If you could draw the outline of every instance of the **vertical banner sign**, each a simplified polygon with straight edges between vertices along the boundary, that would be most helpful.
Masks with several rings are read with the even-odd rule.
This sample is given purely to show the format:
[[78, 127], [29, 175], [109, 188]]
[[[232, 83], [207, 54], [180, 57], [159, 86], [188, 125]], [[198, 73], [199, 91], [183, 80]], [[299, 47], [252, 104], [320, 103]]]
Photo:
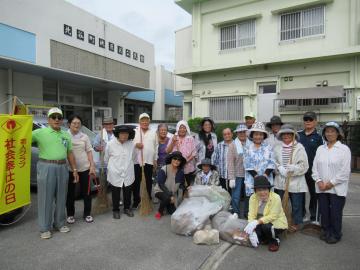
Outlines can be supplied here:
[[0, 214], [6, 213], [30, 203], [30, 181], [32, 130], [32, 115], [0, 115], [0, 197]]

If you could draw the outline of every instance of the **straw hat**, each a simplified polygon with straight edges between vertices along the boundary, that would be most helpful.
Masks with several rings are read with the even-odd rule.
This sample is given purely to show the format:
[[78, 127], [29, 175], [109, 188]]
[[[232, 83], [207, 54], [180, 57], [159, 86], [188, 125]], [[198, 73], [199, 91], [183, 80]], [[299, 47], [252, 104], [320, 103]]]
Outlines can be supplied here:
[[123, 125], [119, 125], [121, 126], [116, 126], [113, 131], [115, 137], [119, 137], [119, 135], [121, 132], [125, 132], [129, 134], [128, 140], [133, 140], [135, 136], [135, 131], [131, 126]]

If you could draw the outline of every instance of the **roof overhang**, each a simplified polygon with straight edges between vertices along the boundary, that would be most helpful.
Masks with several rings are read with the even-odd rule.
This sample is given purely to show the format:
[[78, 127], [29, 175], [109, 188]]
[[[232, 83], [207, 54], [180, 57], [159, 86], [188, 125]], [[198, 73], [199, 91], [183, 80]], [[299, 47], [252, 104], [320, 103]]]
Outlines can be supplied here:
[[279, 100], [300, 99], [305, 99], [326, 98], [334, 98], [343, 97], [344, 95], [344, 91], [343, 86], [329, 86], [325, 87], [314, 87], [306, 88], [286, 89], [282, 89], [278, 95], [276, 99]]
[[196, 3], [204, 2], [205, 1], [209, 1], [207, 0], [175, 0], [175, 3], [186, 11], [190, 14], [192, 14], [193, 5]]
[[87, 75], [64, 70], [50, 67], [47, 67], [27, 62], [17, 60], [0, 56], [0, 68], [5, 69], [11, 69], [15, 71], [26, 73], [39, 76], [45, 77], [49, 79], [59, 80], [87, 86], [89, 87], [98, 88], [109, 90], [114, 90], [126, 92], [137, 91], [143, 91], [148, 90], [147, 88], [139, 87], [135, 85], [131, 85], [124, 83]]

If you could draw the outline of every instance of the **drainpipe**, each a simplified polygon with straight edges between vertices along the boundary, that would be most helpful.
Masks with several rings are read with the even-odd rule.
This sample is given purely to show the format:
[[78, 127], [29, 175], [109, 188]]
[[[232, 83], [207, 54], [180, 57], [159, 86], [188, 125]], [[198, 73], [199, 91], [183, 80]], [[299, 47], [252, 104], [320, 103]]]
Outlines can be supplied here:
[[12, 113], [12, 105], [13, 91], [14, 93], [13, 88], [13, 70], [9, 68], [8, 71], [8, 98], [11, 99], [11, 102], [8, 102], [8, 113]]

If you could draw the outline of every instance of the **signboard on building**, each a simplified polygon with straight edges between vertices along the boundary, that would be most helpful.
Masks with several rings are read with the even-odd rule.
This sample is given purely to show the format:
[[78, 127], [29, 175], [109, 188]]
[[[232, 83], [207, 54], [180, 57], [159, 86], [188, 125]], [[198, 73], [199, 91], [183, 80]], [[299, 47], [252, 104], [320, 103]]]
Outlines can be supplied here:
[[0, 150], [0, 215], [11, 211], [30, 203], [30, 180], [31, 146], [32, 120], [32, 116], [28, 115], [0, 115], [0, 141], [1, 145]]

